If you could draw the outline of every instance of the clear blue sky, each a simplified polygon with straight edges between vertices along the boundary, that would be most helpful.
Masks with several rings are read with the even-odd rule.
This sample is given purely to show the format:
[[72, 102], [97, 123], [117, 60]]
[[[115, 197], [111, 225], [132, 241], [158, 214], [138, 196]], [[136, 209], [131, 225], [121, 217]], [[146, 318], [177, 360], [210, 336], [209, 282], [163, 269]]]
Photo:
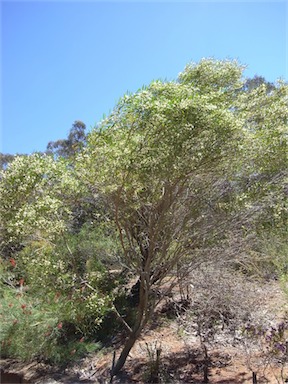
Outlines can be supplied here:
[[48, 141], [66, 138], [74, 120], [82, 120], [89, 129], [113, 108], [118, 99], [128, 91], [133, 92], [154, 79], [175, 79], [189, 61], [198, 61], [203, 57], [234, 58], [249, 66], [245, 76], [261, 75], [271, 82], [280, 77], [287, 80], [288, 8], [286, 1], [226, 1], [180, 2], [148, 1], [144, 2], [130, 1], [99, 2], [95, 1], [40, 1], [1, 1], [2, 101], [1, 136], [0, 151], [6, 153], [28, 153], [45, 150]]

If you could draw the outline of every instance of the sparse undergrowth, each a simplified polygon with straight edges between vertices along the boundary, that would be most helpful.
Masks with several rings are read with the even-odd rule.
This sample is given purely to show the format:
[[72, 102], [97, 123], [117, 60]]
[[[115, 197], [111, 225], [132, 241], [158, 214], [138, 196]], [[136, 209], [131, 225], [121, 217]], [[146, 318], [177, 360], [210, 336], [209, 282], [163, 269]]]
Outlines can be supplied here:
[[[150, 382], [167, 383], [203, 383], [203, 370], [205, 366], [205, 358], [197, 330], [197, 317], [193, 316], [193, 304], [181, 311], [175, 312], [173, 317], [169, 306], [159, 307], [153, 321], [133, 348], [123, 373], [114, 379], [113, 383], [146, 383]], [[215, 324], [217, 332], [214, 331], [214, 337], [210, 337], [207, 343], [209, 355], [209, 369], [208, 376], [209, 382], [213, 384], [228, 383], [252, 383], [252, 371], [257, 374], [258, 383], [285, 383], [287, 374], [284, 361], [280, 361], [279, 355], [269, 354], [263, 343], [263, 339], [255, 338], [256, 332], [249, 332], [250, 336], [244, 335], [248, 330], [238, 322], [237, 326], [240, 331], [236, 331], [233, 323], [233, 332], [225, 327], [222, 331], [222, 323]], [[73, 383], [80, 383], [80, 379], [91, 380], [91, 383], [108, 383], [114, 349], [117, 354], [124, 338], [119, 334], [112, 342], [105, 345], [97, 352], [92, 352], [83, 360], [77, 359], [64, 373], [52, 375], [42, 368], [42, 375], [55, 378], [56, 382], [62, 383], [61, 378], [65, 381], [69, 376]], [[246, 289], [257, 292], [258, 303], [255, 307], [258, 321], [266, 319], [270, 326], [265, 335], [261, 330], [261, 336], [267, 337], [273, 324], [277, 325], [274, 340], [280, 336], [277, 324], [280, 324], [280, 318], [285, 316], [285, 297], [279, 287], [278, 281], [263, 284], [247, 282]], [[173, 300], [179, 304], [181, 298], [178, 290], [175, 290]], [[33, 377], [33, 370], [27, 370], [27, 377]], [[39, 378], [34, 371], [35, 382], [42, 383]], [[200, 283], [202, 277], [198, 274]], [[205, 293], [210, 288], [206, 286]], [[253, 318], [256, 322], [256, 312]], [[220, 296], [216, 299], [220, 301]]]

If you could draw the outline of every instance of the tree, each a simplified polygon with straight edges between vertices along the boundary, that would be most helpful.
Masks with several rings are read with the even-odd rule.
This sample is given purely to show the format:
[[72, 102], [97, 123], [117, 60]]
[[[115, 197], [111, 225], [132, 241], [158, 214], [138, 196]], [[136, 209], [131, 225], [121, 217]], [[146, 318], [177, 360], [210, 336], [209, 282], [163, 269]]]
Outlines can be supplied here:
[[0, 241], [1, 249], [4, 255], [9, 254], [15, 250], [19, 250], [28, 243], [32, 241], [44, 240], [51, 241], [60, 233], [64, 231], [68, 228], [71, 221], [71, 208], [82, 190], [79, 183], [73, 175], [73, 171], [67, 167], [67, 163], [63, 160], [54, 161], [52, 157], [38, 154], [34, 154], [30, 156], [17, 156], [5, 171], [2, 171], [0, 179], [0, 198], [2, 203], [0, 209], [0, 216], [1, 236]]
[[267, 223], [278, 225], [279, 224], [283, 225], [287, 217], [287, 208], [285, 202], [287, 195], [287, 168], [288, 160], [287, 156], [288, 120], [288, 109], [287, 105], [288, 97], [288, 85], [280, 81], [270, 93], [265, 83], [249, 92], [243, 92], [237, 102], [239, 106], [238, 112], [245, 128], [247, 144], [245, 145], [246, 151], [243, 157], [244, 161], [241, 166], [242, 175], [246, 177], [246, 191], [248, 198], [255, 197], [257, 198], [258, 217], [270, 211], [270, 215], [267, 216]]
[[[2, 327], [0, 337], [3, 348], [3, 355], [24, 359], [39, 358], [58, 362], [66, 360], [73, 344], [80, 352], [85, 352], [84, 344], [75, 343], [75, 338], [94, 337], [106, 313], [112, 309], [110, 305], [113, 287], [101, 261], [115, 252], [117, 245], [112, 236], [106, 236], [106, 230], [98, 227], [93, 232], [88, 225], [76, 234], [73, 230], [75, 217], [74, 206], [79, 204], [86, 192], [75, 176], [74, 169], [66, 159], [37, 154], [27, 156], [17, 156], [1, 174], [0, 181], [0, 197], [1, 201], [0, 212], [0, 291]], [[29, 306], [29, 311], [24, 309]]]
[[121, 354], [112, 371], [112, 377], [121, 370], [131, 349], [153, 312], [157, 301], [153, 293], [177, 266], [187, 271], [191, 257], [197, 255], [198, 249], [215, 240], [215, 229], [209, 221], [215, 222], [211, 214], [212, 209], [217, 218], [217, 196], [221, 195], [216, 179], [224, 179], [235, 156], [242, 139], [241, 125], [232, 108], [234, 100], [241, 83], [242, 68], [236, 62], [203, 60], [199, 64], [188, 65], [176, 82], [154, 82], [133, 95], [127, 95], [122, 98], [110, 116], [95, 130], [90, 134], [87, 147], [78, 160], [78, 174], [90, 188], [97, 197], [103, 196], [109, 204], [111, 215], [117, 227], [124, 254], [122, 261], [138, 278], [139, 297], [136, 320], [133, 325], [125, 324], [129, 334]]
[[57, 157], [58, 156], [63, 157], [70, 160], [85, 147], [86, 143], [86, 136], [85, 132], [86, 126], [82, 121], [75, 121], [71, 128], [67, 139], [61, 139], [54, 142], [49, 142], [47, 146], [47, 154], [53, 154]]
[[276, 88], [274, 84], [265, 80], [265, 78], [261, 76], [256, 75], [252, 78], [248, 78], [245, 82], [242, 88], [242, 90], [246, 92], [250, 92], [262, 85], [264, 84], [266, 86], [267, 92], [268, 94]]
[[0, 153], [0, 168], [1, 170], [6, 169], [9, 163], [13, 161], [14, 157], [14, 155], [8, 154]]
[[[246, 232], [246, 251], [249, 240], [250, 251], [243, 252], [244, 262], [247, 266], [257, 265], [258, 271], [275, 275], [276, 254], [280, 255], [279, 248], [286, 248], [288, 212], [287, 208], [288, 154], [287, 140], [288, 136], [288, 84], [281, 81], [273, 85], [273, 89], [262, 80], [259, 85], [247, 90], [242, 90], [235, 104], [235, 111], [243, 122], [245, 137], [242, 154], [239, 160], [239, 172], [235, 175], [234, 182], [238, 190], [238, 213], [239, 221], [246, 221], [242, 226], [242, 234]], [[265, 250], [270, 246], [270, 257]], [[231, 234], [234, 243], [236, 234]], [[275, 247], [273, 252], [271, 248], [272, 243]], [[269, 272], [269, 263], [272, 268]]]

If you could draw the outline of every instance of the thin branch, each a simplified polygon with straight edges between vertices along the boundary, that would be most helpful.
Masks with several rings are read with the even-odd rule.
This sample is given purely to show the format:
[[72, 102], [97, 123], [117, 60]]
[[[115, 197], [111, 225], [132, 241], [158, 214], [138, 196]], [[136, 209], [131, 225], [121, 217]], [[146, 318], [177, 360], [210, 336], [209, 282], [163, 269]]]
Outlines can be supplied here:
[[113, 307], [112, 308], [117, 317], [120, 321], [125, 327], [129, 332], [130, 333], [134, 332], [132, 330], [132, 329], [124, 319], [118, 311], [114, 304], [113, 303]]
[[[118, 311], [114, 304], [112, 304], [112, 310], [113, 310], [117, 317], [122, 323], [129, 332], [132, 333], [132, 329], [131, 328]], [[95, 292], [97, 292], [97, 290], [90, 285], [90, 284], [85, 281], [82, 281], [82, 284], [84, 284], [90, 289]]]

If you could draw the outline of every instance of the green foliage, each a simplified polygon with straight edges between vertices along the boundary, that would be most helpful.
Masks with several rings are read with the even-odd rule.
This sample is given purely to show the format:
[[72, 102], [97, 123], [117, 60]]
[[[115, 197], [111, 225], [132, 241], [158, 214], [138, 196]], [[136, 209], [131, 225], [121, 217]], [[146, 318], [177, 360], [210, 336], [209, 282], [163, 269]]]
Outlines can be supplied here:
[[[67, 254], [67, 258], [72, 262], [72, 258], [76, 269], [81, 270], [86, 269], [90, 272], [97, 270], [102, 271], [109, 267], [111, 267], [118, 264], [118, 259], [121, 249], [114, 224], [110, 221], [106, 220], [104, 221], [98, 220], [98, 222], [86, 222], [78, 233], [67, 234], [65, 240], [61, 244], [61, 252]], [[67, 244], [69, 244], [70, 251], [67, 250]]]
[[243, 194], [242, 197], [248, 210], [253, 218], [254, 225], [258, 233], [262, 231], [270, 231], [274, 232], [278, 229], [281, 230], [287, 226], [288, 215], [287, 204], [287, 189], [288, 175], [287, 171], [288, 159], [287, 155], [288, 151], [287, 141], [288, 135], [288, 85], [280, 81], [274, 88], [268, 92], [268, 87], [265, 83], [260, 85], [249, 92], [242, 92], [237, 100], [238, 108], [237, 112], [243, 120], [243, 125], [246, 132], [244, 149], [242, 159], [239, 163], [241, 168]]
[[[94, 332], [96, 327], [101, 324], [102, 319], [106, 312], [110, 310], [113, 296], [112, 292], [115, 287], [115, 282], [111, 278], [105, 267], [104, 262], [108, 263], [109, 247], [109, 239], [107, 235], [107, 248], [103, 251], [103, 242], [105, 241], [101, 232], [84, 230], [76, 235], [70, 235], [65, 238], [59, 239], [56, 245], [38, 242], [32, 243], [19, 253], [17, 262], [22, 272], [22, 277], [29, 288], [29, 292], [32, 296], [39, 297], [45, 297], [49, 296], [56, 297], [58, 301], [63, 304], [62, 312], [67, 313], [66, 320], [74, 324], [81, 332], [85, 334]], [[110, 238], [111, 249], [115, 245]], [[90, 237], [86, 238], [87, 233]]]
[[65, 231], [68, 226], [71, 219], [71, 210], [69, 204], [76, 200], [81, 190], [81, 186], [74, 176], [72, 170], [68, 168], [64, 161], [54, 161], [51, 157], [34, 154], [34, 155], [22, 157], [16, 157], [7, 169], [1, 174], [0, 187], [0, 198], [2, 203], [0, 209], [1, 249], [11, 247], [15, 244], [23, 246], [28, 242], [41, 239], [45, 239], [51, 241], [60, 233]]
[[254, 173], [260, 173], [271, 174], [287, 170], [287, 146], [288, 124], [288, 85], [280, 81], [272, 92], [267, 92], [267, 85], [263, 84], [249, 92], [242, 92], [237, 101], [237, 104], [239, 108], [238, 112], [243, 120], [247, 134], [248, 145], [249, 152], [246, 153], [245, 158], [247, 164]]
[[55, 244], [40, 241], [31, 243], [24, 248], [17, 256], [17, 261], [28, 282], [30, 288], [35, 287], [35, 290], [41, 289], [59, 289], [68, 291], [78, 284], [85, 280], [90, 283], [95, 280], [98, 286], [104, 283], [107, 278], [107, 268], [113, 266], [117, 260], [117, 257], [120, 251], [115, 232], [112, 227], [106, 224], [93, 226], [86, 223], [79, 233], [69, 233], [57, 239]]
[[235, 59], [234, 61], [226, 60], [203, 59], [198, 63], [191, 63], [186, 66], [183, 72], [179, 73], [179, 81], [185, 84], [189, 84], [197, 89], [198, 92], [206, 95], [214, 92], [214, 98], [223, 101], [228, 101], [234, 95], [236, 90], [237, 91], [243, 86], [242, 73], [245, 67], [240, 65]]
[[[21, 264], [23, 273], [25, 273], [25, 277], [28, 285], [31, 292], [41, 294], [56, 293], [70, 297], [71, 305], [73, 304], [73, 300], [76, 300], [81, 313], [81, 306], [86, 305], [87, 309], [83, 315], [84, 316], [92, 305], [93, 300], [93, 296], [95, 300], [95, 306], [99, 305], [101, 307], [107, 302], [109, 293], [101, 295], [100, 290], [97, 294], [97, 288], [104, 284], [105, 280], [108, 278], [100, 263], [97, 268], [90, 271], [84, 271], [80, 274], [72, 268], [67, 260], [58, 253], [58, 249], [36, 249], [30, 247], [26, 247], [19, 256], [18, 263]], [[86, 289], [84, 282], [87, 282], [92, 288]], [[100, 305], [101, 296], [106, 297]], [[98, 295], [100, 300], [96, 300]]]
[[[222, 86], [215, 81], [214, 91], [203, 93], [184, 79], [182, 82], [155, 82], [133, 95], [127, 95], [122, 98], [110, 116], [95, 130], [89, 135], [87, 148], [78, 159], [78, 174], [97, 194], [106, 198], [121, 235], [125, 235], [121, 245], [127, 240], [130, 244], [125, 254], [132, 255], [144, 237], [147, 243], [154, 243], [161, 248], [160, 243], [165, 241], [165, 255], [161, 254], [162, 261], [171, 258], [175, 250], [175, 238], [179, 242], [181, 236], [187, 234], [182, 226], [188, 224], [188, 216], [197, 222], [201, 217], [201, 213], [193, 211], [192, 204], [201, 205], [202, 184], [212, 186], [217, 176], [223, 177], [223, 173], [228, 170], [228, 163], [234, 159], [241, 142], [241, 127], [237, 118], [220, 97], [216, 98], [215, 89], [221, 92]], [[234, 82], [240, 81], [241, 67], [234, 71], [236, 64], [224, 63], [223, 67], [229, 74], [232, 70], [231, 78]], [[217, 77], [218, 67], [198, 65], [197, 71], [209, 71]], [[166, 226], [166, 235], [171, 238], [163, 240], [162, 232]], [[224, 100], [232, 102], [233, 97], [226, 95]], [[159, 217], [163, 220], [160, 227], [156, 224]], [[153, 230], [156, 238], [152, 241]], [[173, 231], [177, 228], [177, 236]], [[239, 79], [236, 81], [236, 71]]]
[[103, 221], [95, 211], [95, 223], [90, 223], [93, 217], [90, 213], [86, 214], [89, 222], [79, 223], [78, 211], [85, 207], [93, 207], [89, 193], [75, 177], [73, 168], [60, 158], [55, 160], [50, 156], [35, 154], [27, 157], [16, 157], [7, 169], [2, 173], [0, 183], [0, 193], [3, 203], [0, 209], [1, 237], [1, 250], [4, 257], [1, 264], [1, 299], [3, 327], [1, 337], [3, 355], [27, 360], [35, 358], [61, 363], [72, 359], [94, 348], [89, 340], [96, 337], [102, 320], [111, 309], [114, 293], [115, 283], [107, 272], [106, 267], [115, 261], [118, 249], [113, 230], [108, 221]]
[[[47, 222], [55, 216], [51, 206], [51, 217], [45, 217], [47, 224], [52, 228], [54, 223], [53, 236], [44, 236], [44, 231], [37, 237], [27, 236], [27, 232], [21, 233], [25, 241], [23, 249], [1, 263], [1, 299], [3, 327], [1, 337], [2, 347], [2, 354], [7, 357], [15, 357], [27, 360], [38, 358], [61, 364], [76, 358], [98, 347], [91, 340], [96, 339], [104, 317], [110, 311], [114, 295], [113, 291], [118, 280], [111, 277], [105, 268], [114, 262], [118, 248], [113, 229], [108, 223], [99, 223], [83, 225], [80, 231], [76, 233], [57, 228], [57, 222]], [[69, 228], [70, 214], [62, 218], [64, 224]], [[31, 187], [31, 194], [38, 186], [35, 182]], [[23, 204], [28, 203], [23, 197]], [[43, 181], [39, 175], [39, 182]], [[28, 226], [22, 229], [29, 230]], [[30, 228], [32, 234], [34, 227]], [[31, 199], [31, 205], [35, 204]]]
[[226, 155], [229, 150], [235, 149], [232, 138], [237, 132], [237, 122], [231, 113], [210, 95], [202, 95], [192, 87], [183, 83], [162, 83], [158, 81], [132, 96], [124, 96], [112, 114], [102, 124], [99, 130], [93, 131], [89, 137], [88, 149], [80, 159], [80, 164], [86, 164], [86, 177], [98, 186], [105, 186], [108, 192], [116, 190], [123, 185], [125, 192], [135, 195], [139, 198], [150, 192], [150, 199], [155, 192], [157, 199], [165, 181], [170, 181], [187, 176], [191, 172], [200, 171], [202, 167], [216, 166], [218, 158]]
[[87, 353], [97, 349], [100, 345], [91, 342], [91, 338], [82, 336], [84, 333], [78, 328], [76, 323], [71, 322], [71, 309], [65, 301], [57, 297], [53, 298], [49, 296], [44, 300], [40, 297], [33, 297], [15, 290], [1, 287], [0, 313], [1, 319], [1, 329], [0, 333], [1, 353], [1, 357], [12, 357], [27, 361], [34, 359], [47, 361], [58, 364], [66, 363]]
[[274, 229], [274, 231], [267, 231], [259, 236], [258, 245], [258, 251], [261, 255], [260, 260], [261, 260], [262, 268], [265, 267], [266, 274], [270, 274], [281, 281], [284, 289], [288, 295], [288, 290], [286, 284], [288, 280], [288, 246], [287, 241], [288, 231], [287, 227], [283, 226], [284, 227]]

